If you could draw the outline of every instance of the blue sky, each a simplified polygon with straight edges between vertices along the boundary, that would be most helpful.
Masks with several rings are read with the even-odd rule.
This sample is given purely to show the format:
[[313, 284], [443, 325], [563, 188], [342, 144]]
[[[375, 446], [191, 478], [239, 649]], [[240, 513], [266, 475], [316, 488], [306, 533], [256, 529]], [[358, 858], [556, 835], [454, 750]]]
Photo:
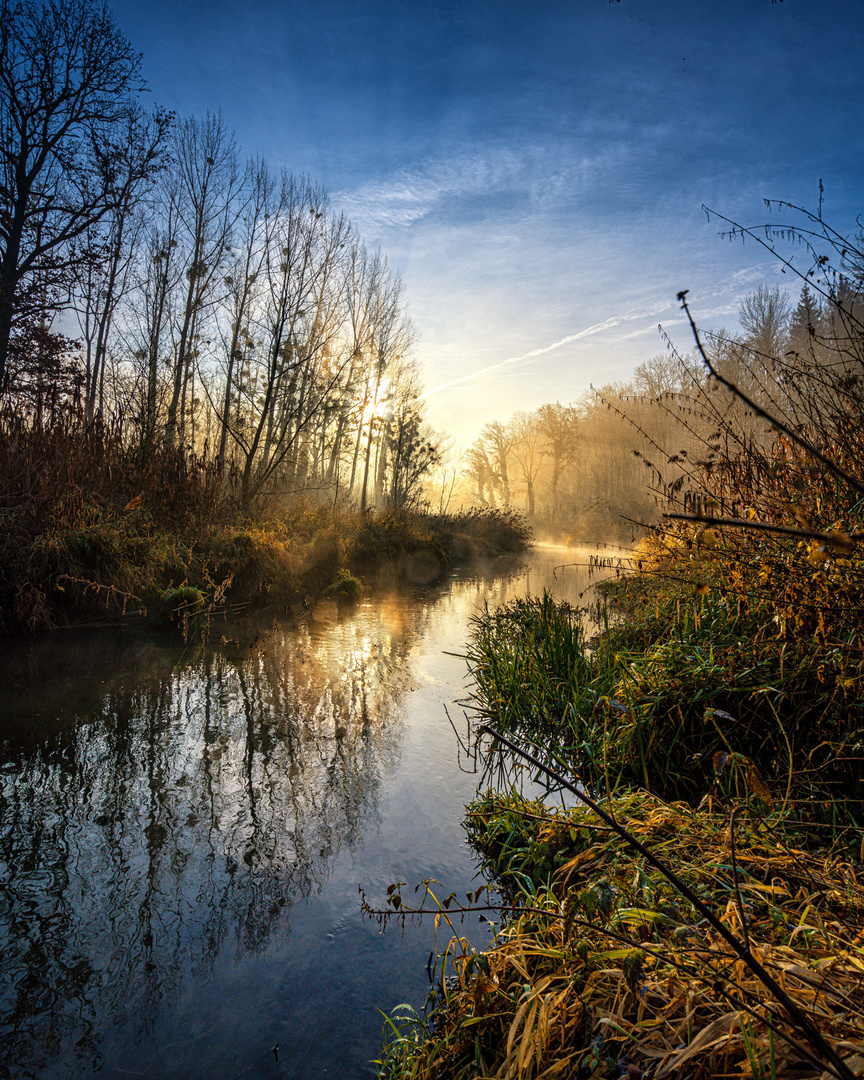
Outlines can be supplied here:
[[427, 2], [226, 2], [154, 1], [113, 5], [118, 25], [140, 51], [153, 101], [186, 114], [221, 108], [243, 151], [313, 176], [354, 220], [370, 247], [380, 245], [405, 279], [427, 388], [450, 387], [428, 396], [430, 419], [464, 444], [488, 421], [553, 400], [574, 401], [593, 383], [625, 378], [636, 364], [662, 350], [658, 321], [685, 350], [691, 346], [674, 299], [686, 287], [697, 316], [705, 325], [734, 327], [737, 299], [759, 281], [786, 283], [763, 249], [722, 240], [701, 209], [703, 203], [749, 225], [767, 220], [762, 198], [783, 198], [816, 209], [819, 179], [825, 184], [825, 217], [843, 231], [853, 231], [862, 188], [864, 9], [859, 0], [574, 0]]

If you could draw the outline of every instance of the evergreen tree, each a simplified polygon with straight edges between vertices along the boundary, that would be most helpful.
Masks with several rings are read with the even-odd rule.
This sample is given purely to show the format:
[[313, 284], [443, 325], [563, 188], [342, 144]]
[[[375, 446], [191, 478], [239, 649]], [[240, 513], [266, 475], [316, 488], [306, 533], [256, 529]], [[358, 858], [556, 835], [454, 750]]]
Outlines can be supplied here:
[[798, 303], [790, 319], [789, 329], [788, 350], [803, 356], [811, 355], [815, 342], [824, 340], [825, 332], [825, 321], [821, 305], [805, 281]]

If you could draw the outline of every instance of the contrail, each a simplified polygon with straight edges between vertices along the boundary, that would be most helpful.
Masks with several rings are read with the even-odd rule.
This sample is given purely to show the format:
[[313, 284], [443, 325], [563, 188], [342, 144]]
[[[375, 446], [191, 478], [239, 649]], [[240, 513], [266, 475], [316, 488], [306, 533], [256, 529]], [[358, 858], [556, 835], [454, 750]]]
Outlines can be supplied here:
[[632, 308], [625, 312], [558, 340], [546, 346], [540, 347], [518, 356], [509, 358], [426, 391], [413, 400], [419, 401], [452, 387], [498, 370], [504, 367], [535, 358], [543, 355], [586, 337], [614, 327], [624, 322], [635, 319], [655, 316], [675, 306], [672, 301], [659, 307], [643, 308]]

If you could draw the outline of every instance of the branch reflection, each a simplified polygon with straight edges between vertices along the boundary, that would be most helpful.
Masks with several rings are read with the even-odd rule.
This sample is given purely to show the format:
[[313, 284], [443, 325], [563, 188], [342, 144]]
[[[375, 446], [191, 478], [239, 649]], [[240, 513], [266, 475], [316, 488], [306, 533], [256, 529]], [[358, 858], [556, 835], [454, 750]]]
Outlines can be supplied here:
[[[292, 903], [322, 888], [336, 854], [360, 846], [364, 831], [377, 823], [379, 783], [397, 766], [401, 734], [398, 705], [413, 678], [408, 657], [424, 622], [418, 611], [382, 604], [356, 620], [326, 620], [293, 630], [275, 626], [251, 640], [184, 656], [172, 641], [123, 646], [93, 635], [71, 644], [39, 645], [5, 666], [0, 698], [5, 737], [0, 745], [0, 923], [2, 1023], [0, 1027], [0, 1075], [34, 1076], [74, 1040], [76, 1057], [89, 1068], [98, 1060], [100, 1036], [108, 1027], [130, 1024], [144, 1037], [160, 1011], [176, 1000], [185, 979], [201, 977], [223, 951], [254, 954], [289, 934]], [[52, 682], [20, 705], [18, 692], [40, 672]]]

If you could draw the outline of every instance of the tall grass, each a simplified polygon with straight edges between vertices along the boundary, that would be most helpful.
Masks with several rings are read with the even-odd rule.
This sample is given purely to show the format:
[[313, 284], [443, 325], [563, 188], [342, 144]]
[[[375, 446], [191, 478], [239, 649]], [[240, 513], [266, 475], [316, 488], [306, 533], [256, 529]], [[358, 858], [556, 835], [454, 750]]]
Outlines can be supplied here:
[[7, 402], [0, 410], [0, 634], [45, 629], [63, 620], [68, 612], [122, 611], [142, 603], [142, 593], [152, 596], [161, 580], [185, 562], [182, 548], [171, 550], [165, 536], [190, 537], [218, 518], [226, 502], [221, 476], [213, 465], [176, 447], [143, 447], [126, 439], [122, 423], [86, 423], [83, 414], [72, 407], [39, 414], [18, 411]]
[[[742, 1076], [763, 1078], [832, 1076], [835, 1067], [822, 1062], [763, 985], [683, 898], [616, 834], [577, 812], [550, 812], [542, 801], [490, 793], [467, 807], [468, 836], [482, 855], [484, 869], [503, 891], [505, 924], [485, 953], [478, 953], [456, 933], [448, 948], [447, 977], [439, 978], [430, 997], [432, 1020], [412, 1016], [390, 1026], [382, 1076], [447, 1080], [478, 1077], [690, 1077]], [[666, 804], [643, 792], [616, 795], [607, 807], [738, 934], [783, 987], [792, 1004], [817, 1027], [851, 1077], [864, 1065], [864, 956], [859, 933], [864, 916], [864, 893], [852, 861], [812, 854], [797, 846], [794, 832], [782, 841], [757, 818], [698, 812], [684, 804]], [[442, 901], [436, 911], [452, 927], [461, 912], [477, 904]]]
[[580, 611], [549, 596], [519, 600], [475, 618], [467, 653], [472, 682], [469, 700], [476, 719], [532, 743], [593, 785], [636, 784], [665, 797], [697, 800], [718, 788], [744, 785], [755, 799], [783, 799], [787, 787], [795, 785], [797, 811], [822, 820], [832, 817], [832, 803], [841, 798], [851, 824], [859, 820], [860, 783], [864, 778], [864, 757], [854, 748], [864, 736], [857, 711], [826, 691], [817, 667], [824, 650], [811, 640], [782, 648], [771, 638], [760, 638], [761, 612], [715, 592], [696, 597], [687, 583], [670, 591], [667, 581], [663, 598], [665, 628], [660, 633], [654, 604], [637, 607], [623, 585], [617, 591], [633, 609], [586, 648]]
[[467, 655], [473, 685], [467, 699], [476, 721], [492, 723], [503, 732], [535, 740], [549, 751], [554, 747], [555, 761], [563, 758], [575, 769], [591, 758], [591, 718], [603, 689], [602, 676], [586, 649], [582, 609], [557, 601], [546, 592], [542, 597], [518, 598], [494, 610], [486, 609], [472, 619]]

